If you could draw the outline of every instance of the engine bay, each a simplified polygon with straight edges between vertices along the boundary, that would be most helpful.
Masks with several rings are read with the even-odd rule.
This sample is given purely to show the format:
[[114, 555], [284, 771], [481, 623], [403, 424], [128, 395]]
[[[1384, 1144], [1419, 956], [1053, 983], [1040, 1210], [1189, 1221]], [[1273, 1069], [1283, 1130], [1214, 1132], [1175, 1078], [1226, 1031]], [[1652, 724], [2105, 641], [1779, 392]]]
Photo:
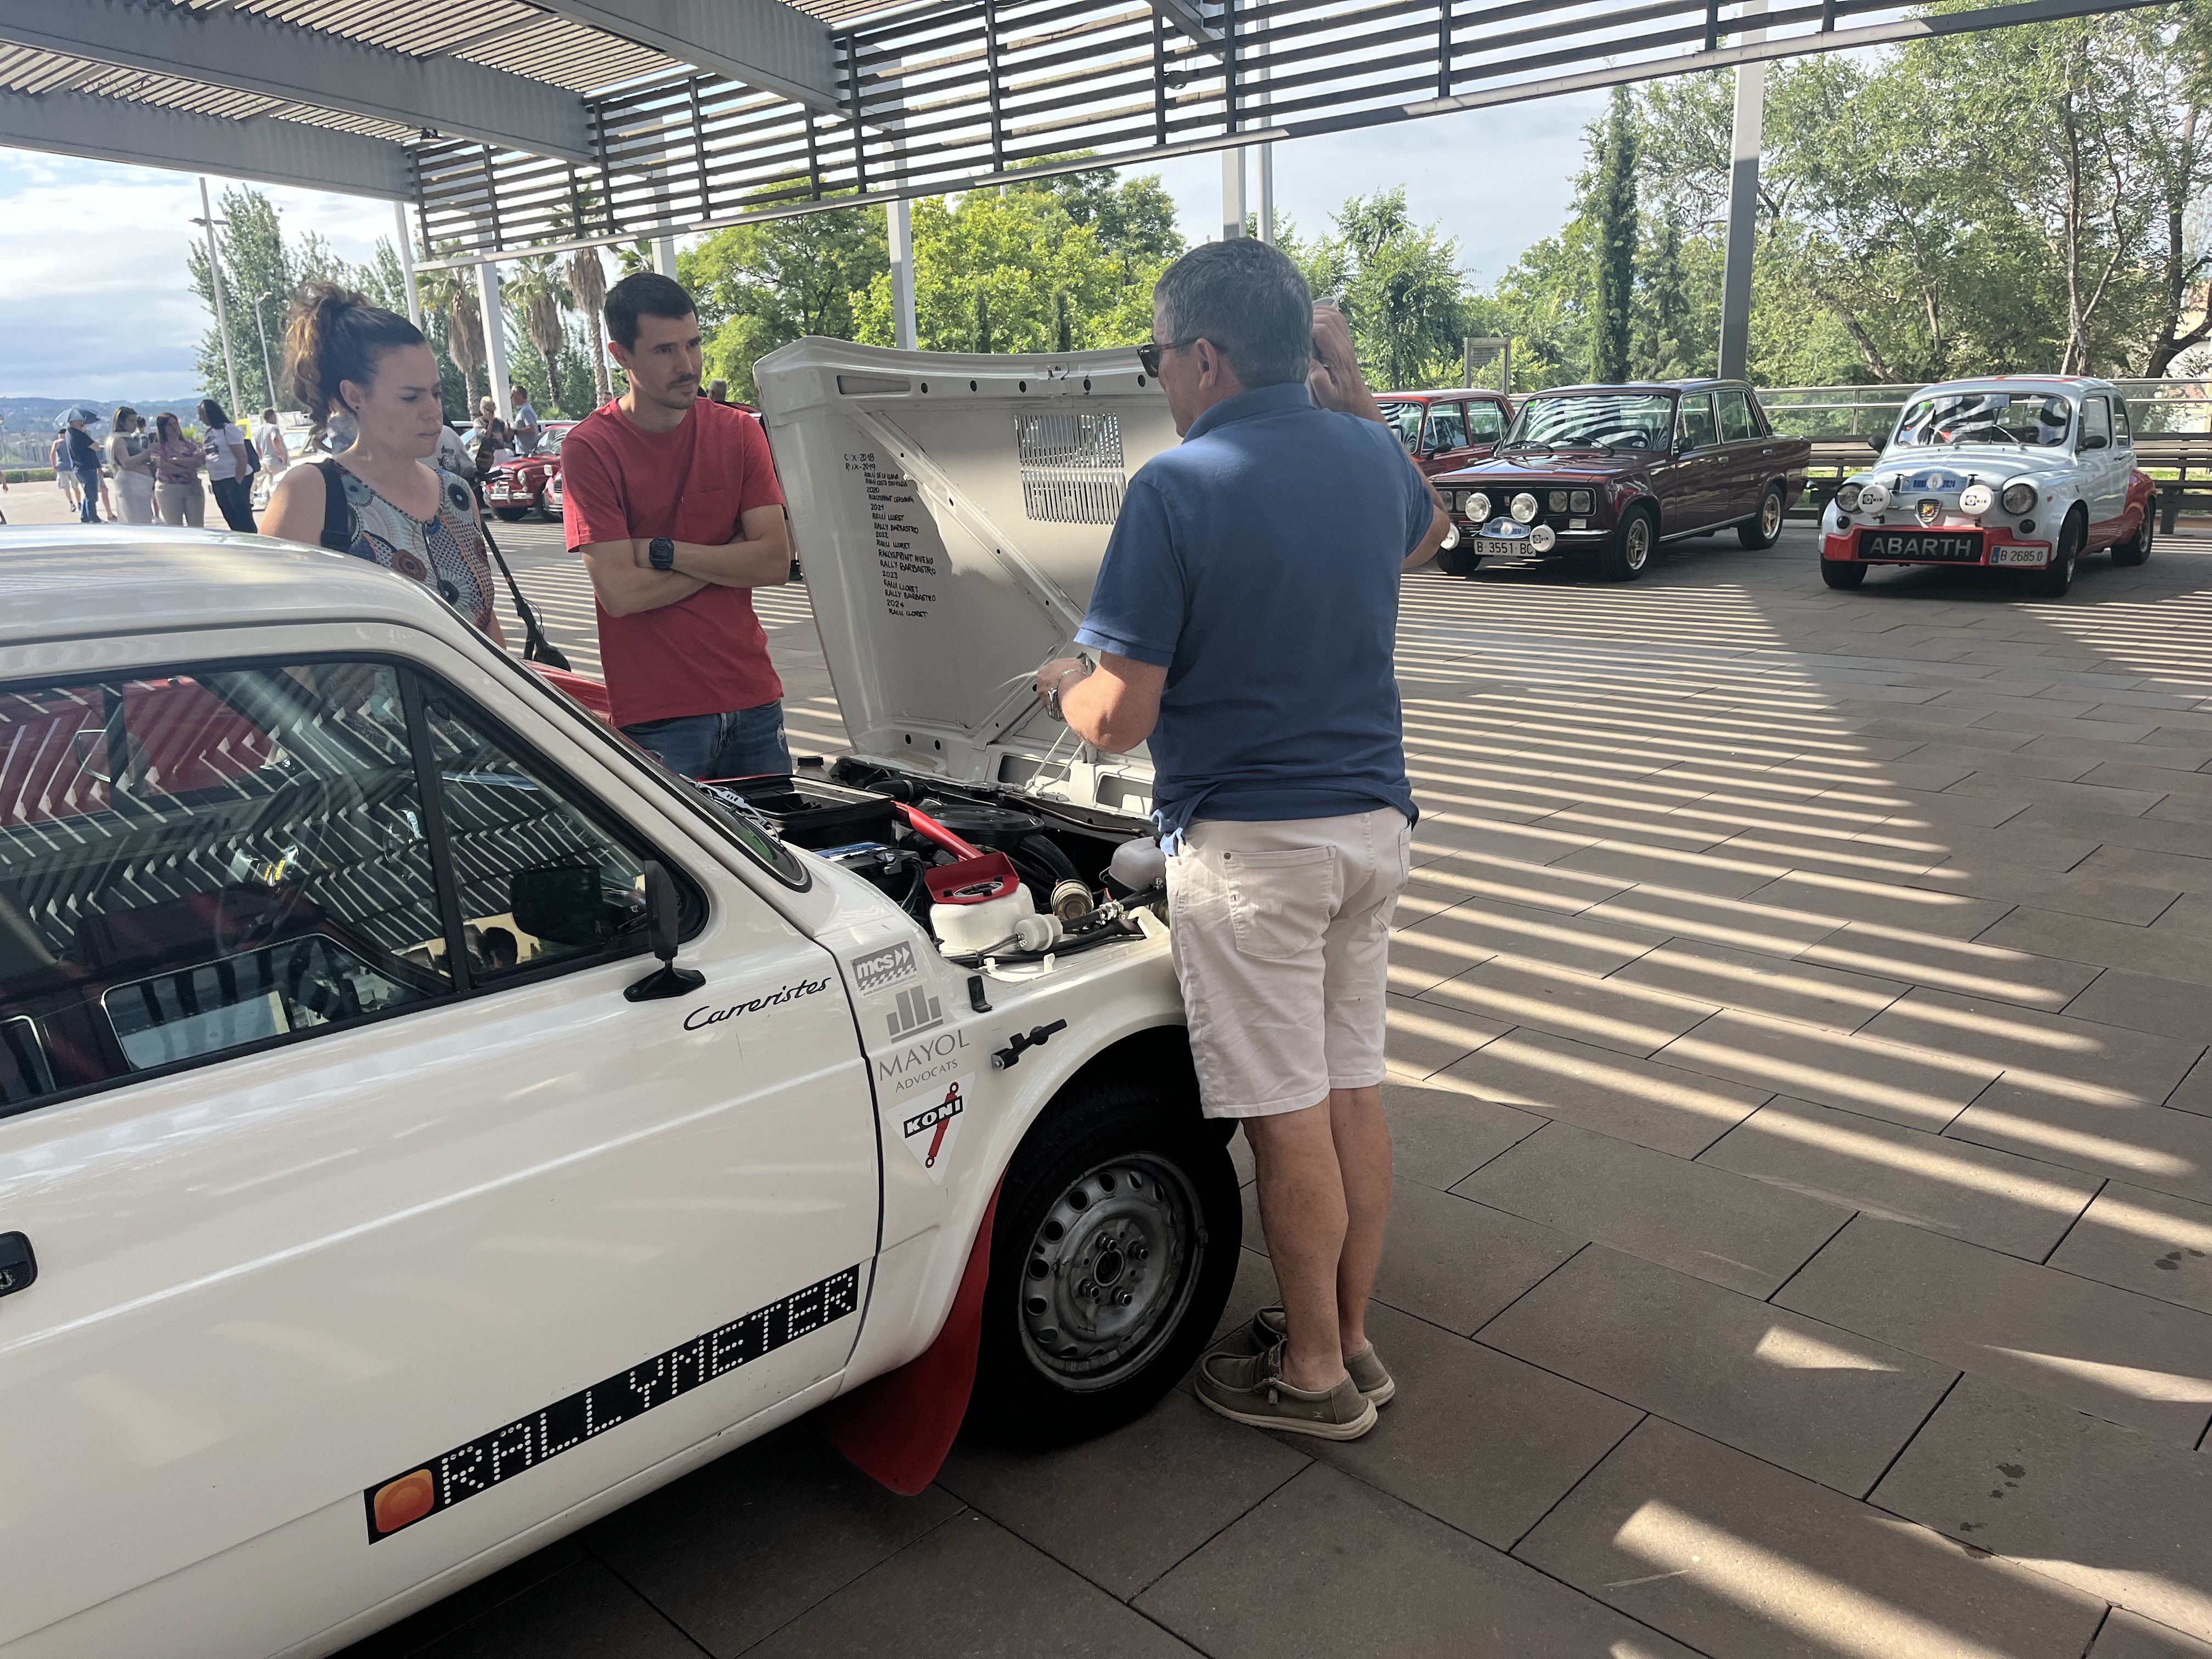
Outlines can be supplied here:
[[1027, 796], [1005, 787], [956, 783], [847, 756], [831, 763], [802, 757], [793, 774], [726, 781], [701, 786], [783, 839], [867, 881], [927, 929], [947, 959], [968, 966], [1030, 965], [1162, 927], [1164, 865], [1146, 819]]

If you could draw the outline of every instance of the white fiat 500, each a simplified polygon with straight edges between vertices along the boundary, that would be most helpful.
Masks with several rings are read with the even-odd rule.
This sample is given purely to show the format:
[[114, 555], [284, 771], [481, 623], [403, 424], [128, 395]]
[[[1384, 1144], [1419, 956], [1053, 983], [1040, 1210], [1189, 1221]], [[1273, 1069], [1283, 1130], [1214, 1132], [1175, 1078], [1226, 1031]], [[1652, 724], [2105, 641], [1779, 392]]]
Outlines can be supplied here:
[[1878, 463], [1840, 485], [1824, 517], [1820, 569], [1830, 588], [1856, 588], [1876, 565], [1941, 565], [2033, 571], [2035, 591], [2053, 598], [2067, 592], [2081, 556], [2107, 547], [2118, 564], [2139, 564], [2149, 556], [2154, 535], [2154, 486], [2136, 467], [2127, 404], [2112, 384], [2096, 379], [2001, 376], [1927, 386], [1911, 395]]
[[761, 367], [770, 426], [856, 757], [795, 777], [703, 788], [663, 770], [417, 586], [361, 562], [258, 538], [152, 530], [0, 530], [0, 1650], [10, 1656], [222, 1659], [327, 1653], [804, 1411], [892, 1485], [927, 1482], [957, 1426], [1036, 1443], [1098, 1432], [1145, 1410], [1189, 1364], [1224, 1306], [1240, 1243], [1237, 1184], [1222, 1134], [1200, 1119], [1152, 866], [1109, 860], [1141, 830], [1151, 785], [1145, 757], [1078, 754], [1025, 689], [1025, 672], [1070, 638], [1129, 469], [1174, 438], [1162, 399], [1126, 352], [1060, 359], [928, 358], [810, 341]]

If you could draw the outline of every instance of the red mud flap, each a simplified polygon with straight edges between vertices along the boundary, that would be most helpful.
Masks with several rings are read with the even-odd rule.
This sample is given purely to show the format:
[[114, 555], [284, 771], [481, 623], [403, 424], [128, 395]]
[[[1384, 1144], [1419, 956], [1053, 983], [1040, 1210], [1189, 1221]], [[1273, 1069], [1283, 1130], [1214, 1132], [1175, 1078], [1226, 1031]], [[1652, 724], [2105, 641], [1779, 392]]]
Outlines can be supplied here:
[[990, 1247], [998, 1194], [995, 1188], [984, 1214], [947, 1321], [933, 1344], [916, 1358], [820, 1408], [814, 1419], [824, 1437], [854, 1466], [899, 1496], [915, 1496], [931, 1485], [952, 1445], [969, 1406], [976, 1370], [983, 1300], [989, 1272]]

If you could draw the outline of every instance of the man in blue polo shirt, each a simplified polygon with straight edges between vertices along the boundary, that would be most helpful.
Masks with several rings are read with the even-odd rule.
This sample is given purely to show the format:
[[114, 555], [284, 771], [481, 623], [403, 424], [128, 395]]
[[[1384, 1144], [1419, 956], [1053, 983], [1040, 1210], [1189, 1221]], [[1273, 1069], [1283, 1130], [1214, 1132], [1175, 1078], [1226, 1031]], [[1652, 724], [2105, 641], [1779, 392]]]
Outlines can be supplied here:
[[1342, 316], [1315, 307], [1296, 266], [1272, 246], [1243, 239], [1202, 246], [1179, 258], [1156, 286], [1153, 340], [1141, 351], [1186, 441], [1146, 465], [1131, 482], [1077, 641], [1099, 655], [1048, 662], [1036, 678], [1045, 705], [1099, 748], [1118, 753], [1150, 740], [1158, 816], [1168, 847], [1171, 934], [1206, 1114], [1241, 1121], [1255, 1158], [1263, 1227], [1284, 1301], [1201, 1365], [1198, 1394], [1211, 1408], [1240, 1421], [1342, 1440], [1364, 1434], [1396, 1387], [1364, 1334], [1364, 1314], [1381, 1250], [1390, 1186], [1390, 1141], [1381, 1103], [1389, 923], [1407, 872], [1413, 801], [1406, 774], [1393, 656], [1401, 573], [1432, 556], [1449, 522], [1383, 419], [1359, 373]]

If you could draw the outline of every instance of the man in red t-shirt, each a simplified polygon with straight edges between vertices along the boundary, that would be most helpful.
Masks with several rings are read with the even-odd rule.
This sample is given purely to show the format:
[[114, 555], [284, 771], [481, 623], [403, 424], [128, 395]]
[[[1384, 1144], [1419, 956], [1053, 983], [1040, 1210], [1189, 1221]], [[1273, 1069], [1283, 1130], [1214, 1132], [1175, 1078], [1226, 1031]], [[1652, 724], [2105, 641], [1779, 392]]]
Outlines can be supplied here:
[[703, 779], [790, 772], [778, 680], [750, 592], [787, 580], [792, 554], [781, 491], [762, 426], [750, 414], [698, 398], [702, 349], [693, 301], [681, 286], [659, 274], [635, 273], [609, 289], [605, 312], [610, 352], [629, 375], [630, 389], [569, 429], [561, 449], [567, 544], [581, 554], [596, 593], [601, 654], [615, 724], [672, 770]]

